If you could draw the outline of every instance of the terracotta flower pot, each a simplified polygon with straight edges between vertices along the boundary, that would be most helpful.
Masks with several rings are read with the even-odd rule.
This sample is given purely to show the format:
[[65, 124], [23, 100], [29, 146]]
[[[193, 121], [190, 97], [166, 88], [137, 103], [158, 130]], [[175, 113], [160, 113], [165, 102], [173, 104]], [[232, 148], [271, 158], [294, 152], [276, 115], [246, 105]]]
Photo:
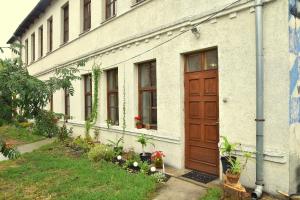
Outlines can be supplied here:
[[138, 129], [142, 129], [142, 124], [136, 124], [136, 128]]
[[228, 172], [226, 172], [226, 176], [229, 183], [233, 185], [237, 184], [240, 178], [240, 174], [232, 174]]

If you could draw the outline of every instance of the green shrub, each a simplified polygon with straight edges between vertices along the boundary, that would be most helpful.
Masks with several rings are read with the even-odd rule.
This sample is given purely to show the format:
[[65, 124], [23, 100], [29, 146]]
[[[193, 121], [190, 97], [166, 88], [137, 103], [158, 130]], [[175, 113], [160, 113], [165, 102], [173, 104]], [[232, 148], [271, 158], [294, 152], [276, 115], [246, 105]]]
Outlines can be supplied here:
[[221, 194], [222, 192], [220, 188], [209, 188], [207, 191], [206, 195], [203, 197], [198, 200], [216, 200], [221, 199]]
[[79, 137], [75, 138], [71, 144], [71, 148], [72, 148], [78, 151], [79, 150], [83, 150], [85, 152], [89, 152], [90, 150], [94, 145], [88, 138], [81, 138], [81, 136], [77, 136]]
[[59, 128], [57, 125], [58, 118], [57, 117], [55, 114], [55, 113], [48, 111], [44, 110], [40, 112], [35, 119], [34, 133], [38, 135], [43, 135], [50, 138], [58, 134], [59, 130]]
[[88, 154], [88, 158], [93, 161], [96, 162], [100, 161], [101, 160], [111, 161], [112, 160], [114, 156], [114, 152], [112, 148], [106, 145], [101, 144], [97, 144], [92, 148]]
[[29, 128], [33, 127], [34, 124], [31, 122], [22, 122], [20, 123], [16, 123], [17, 128], [18, 127], [25, 128]]
[[16, 120], [17, 118], [17, 122], [21, 123], [28, 122], [28, 121], [25, 117], [21, 115], [17, 115]]
[[67, 127], [65, 123], [64, 123], [62, 127], [60, 129], [58, 133], [58, 138], [60, 141], [64, 141], [70, 137], [73, 133], [73, 129], [72, 126], [69, 130]]
[[0, 127], [4, 125], [4, 120], [0, 119]]

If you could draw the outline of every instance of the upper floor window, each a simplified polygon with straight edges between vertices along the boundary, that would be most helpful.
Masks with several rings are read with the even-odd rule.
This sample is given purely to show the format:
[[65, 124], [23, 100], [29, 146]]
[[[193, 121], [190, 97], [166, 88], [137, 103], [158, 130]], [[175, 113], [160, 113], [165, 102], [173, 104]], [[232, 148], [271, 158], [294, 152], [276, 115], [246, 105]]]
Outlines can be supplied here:
[[106, 19], [108, 19], [114, 17], [116, 14], [116, 0], [105, 0], [106, 2]]
[[26, 39], [25, 42], [25, 64], [28, 65], [28, 39]]
[[70, 117], [70, 95], [68, 91], [69, 90], [65, 90], [64, 92], [65, 100], [65, 111], [66, 119], [69, 119]]
[[91, 0], [83, 0], [83, 30], [84, 32], [89, 30], [91, 27]]
[[88, 75], [84, 75], [84, 91], [85, 113], [85, 120], [87, 120], [91, 117], [92, 109], [92, 75], [90, 74], [86, 74]]
[[156, 61], [152, 61], [140, 64], [139, 64], [138, 68], [139, 74], [139, 87], [138, 85], [139, 91], [139, 113], [142, 119], [143, 126], [147, 128], [153, 129], [157, 129], [157, 100], [156, 79]]
[[34, 32], [31, 36], [31, 60], [32, 62], [35, 61], [35, 34]]
[[118, 92], [118, 69], [116, 68], [107, 71], [107, 112], [108, 118], [113, 124], [118, 125], [119, 123], [119, 106], [118, 99], [119, 101]]
[[68, 3], [64, 5], [62, 9], [63, 9], [63, 43], [65, 43], [69, 41], [69, 5]]
[[43, 27], [42, 25], [39, 29], [39, 56], [40, 58], [43, 57]]
[[53, 19], [51, 16], [48, 20], [47, 25], [48, 23], [48, 52], [51, 52], [53, 49]]

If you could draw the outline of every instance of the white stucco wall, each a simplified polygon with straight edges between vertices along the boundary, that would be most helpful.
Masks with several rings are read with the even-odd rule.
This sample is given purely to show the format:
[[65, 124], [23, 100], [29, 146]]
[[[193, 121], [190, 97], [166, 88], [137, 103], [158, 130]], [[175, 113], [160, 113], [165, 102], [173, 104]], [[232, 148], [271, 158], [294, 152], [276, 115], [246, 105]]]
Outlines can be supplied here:
[[[123, 84], [125, 76], [126, 110], [126, 132], [125, 143], [126, 147], [133, 147], [140, 152], [141, 148], [134, 137], [142, 132], [154, 136], [157, 149], [162, 150], [167, 154], [166, 162], [178, 168], [184, 168], [184, 115], [183, 54], [189, 52], [217, 46], [219, 56], [219, 85], [220, 135], [225, 135], [233, 142], [241, 142], [247, 150], [255, 150], [255, 52], [255, 18], [253, 10], [253, 1], [248, 2], [244, 1], [240, 5], [222, 13], [208, 22], [200, 25], [201, 37], [198, 39], [189, 31], [164, 45], [129, 61], [116, 65], [115, 64], [151, 48], [156, 45], [166, 41], [204, 19], [206, 15], [222, 8], [232, 2], [231, 0], [216, 1], [200, 0], [149, 0], [142, 4], [134, 7], [131, 0], [118, 1], [117, 18], [103, 23], [103, 13], [96, 9], [101, 7], [101, 2], [94, 0], [92, 4], [92, 31], [79, 36], [80, 30], [79, 1], [70, 1], [70, 42], [60, 48], [60, 7], [67, 1], [56, 1], [48, 9], [29, 29], [22, 38], [23, 41], [31, 35], [33, 31], [37, 32], [39, 25], [44, 24], [44, 33], [46, 34], [46, 21], [52, 14], [54, 23], [54, 51], [28, 67], [30, 73], [45, 80], [51, 76], [51, 68], [72, 62], [84, 55], [97, 54], [96, 62], [100, 63], [104, 70], [110, 67], [119, 67], [119, 117], [122, 124]], [[289, 144], [288, 100], [289, 74], [287, 18], [288, 14], [288, 2], [281, 0], [273, 0], [265, 4], [264, 8], [265, 88], [265, 157], [266, 161], [264, 167], [266, 191], [274, 193], [278, 190], [289, 191]], [[156, 58], [157, 66], [157, 78], [158, 130], [139, 130], [134, 127], [134, 116], [138, 115], [137, 88], [137, 72], [136, 63]], [[99, 111], [100, 115], [96, 126], [101, 127], [101, 141], [106, 142], [121, 133], [121, 125], [107, 130], [106, 125], [106, 78], [104, 72], [99, 83], [100, 88], [99, 93], [100, 102]], [[69, 122], [75, 129], [75, 134], [83, 134], [84, 114], [83, 81], [74, 82], [75, 94], [71, 99], [71, 115], [74, 119]], [[254, 188], [255, 180], [255, 160], [252, 159], [242, 177], [242, 183]], [[54, 112], [64, 112], [63, 91], [54, 94]], [[85, 70], [91, 69], [93, 59], [86, 64]], [[43, 45], [46, 49], [46, 35]], [[280, 173], [280, 182], [277, 178]], [[82, 74], [88, 73], [82, 70]]]

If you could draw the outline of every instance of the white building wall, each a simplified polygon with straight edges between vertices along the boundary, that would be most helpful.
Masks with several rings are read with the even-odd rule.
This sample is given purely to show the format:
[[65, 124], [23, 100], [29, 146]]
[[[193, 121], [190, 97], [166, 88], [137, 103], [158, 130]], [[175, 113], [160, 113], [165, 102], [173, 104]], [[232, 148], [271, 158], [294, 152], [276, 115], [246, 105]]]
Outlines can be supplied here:
[[[119, 106], [120, 126], [114, 126], [110, 129], [106, 129], [106, 78], [104, 72], [101, 77], [99, 92], [99, 118], [96, 126], [101, 128], [101, 141], [105, 142], [120, 136], [122, 128], [123, 83], [125, 78], [126, 108], [126, 134], [125, 141], [126, 147], [134, 147], [137, 151], [141, 151], [141, 147], [136, 141], [136, 136], [141, 133], [152, 135], [155, 139], [156, 149], [160, 149], [167, 153], [166, 162], [171, 165], [180, 168], [184, 168], [184, 97], [183, 54], [189, 52], [216, 46], [219, 54], [219, 85], [220, 135], [225, 135], [233, 142], [241, 142], [248, 151], [255, 151], [255, 62], [255, 18], [253, 10], [253, 1], [245, 1], [231, 9], [221, 13], [215, 18], [199, 26], [201, 35], [198, 40], [190, 31], [163, 45], [136, 58], [121, 64], [115, 64], [140, 53], [170, 39], [193, 25], [202, 21], [208, 15], [232, 2], [231, 0], [215, 1], [201, 0], [197, 1], [191, 0], [148, 0], [141, 4], [134, 6], [131, 0], [118, 1], [117, 16], [109, 21], [104, 22], [103, 3], [99, 0], [93, 0], [92, 5], [92, 27], [90, 32], [80, 35], [80, 1], [69, 1], [70, 11], [70, 42], [60, 48], [61, 31], [60, 19], [61, 7], [67, 1], [55, 1], [48, 9], [29, 29], [22, 38], [23, 42], [27, 37], [30, 45], [30, 34], [44, 23], [44, 42], [47, 37], [46, 21], [52, 14], [54, 26], [54, 51], [28, 67], [30, 73], [44, 79], [50, 78], [53, 67], [68, 65], [85, 55], [97, 55], [96, 62], [101, 64], [103, 70], [113, 67], [119, 67]], [[282, 0], [271, 0], [264, 5], [265, 89], [265, 165], [264, 170], [266, 191], [274, 193], [278, 190], [289, 191], [289, 143], [288, 98], [289, 94], [288, 51], [288, 33], [287, 29], [288, 3]], [[157, 78], [158, 130], [137, 130], [134, 125], [134, 116], [138, 115], [137, 86], [137, 72], [136, 63], [156, 58], [157, 66]], [[71, 100], [71, 115], [73, 119], [69, 123], [75, 127], [75, 134], [84, 134], [84, 112], [83, 81], [74, 82], [75, 93]], [[252, 159], [242, 177], [242, 182], [248, 186], [253, 187], [255, 183], [255, 159]], [[54, 112], [64, 112], [63, 92], [59, 91], [54, 96]], [[90, 70], [93, 63], [93, 59], [86, 64], [85, 70]], [[82, 74], [88, 73], [82, 70]], [[281, 174], [278, 182], [278, 174]]]

